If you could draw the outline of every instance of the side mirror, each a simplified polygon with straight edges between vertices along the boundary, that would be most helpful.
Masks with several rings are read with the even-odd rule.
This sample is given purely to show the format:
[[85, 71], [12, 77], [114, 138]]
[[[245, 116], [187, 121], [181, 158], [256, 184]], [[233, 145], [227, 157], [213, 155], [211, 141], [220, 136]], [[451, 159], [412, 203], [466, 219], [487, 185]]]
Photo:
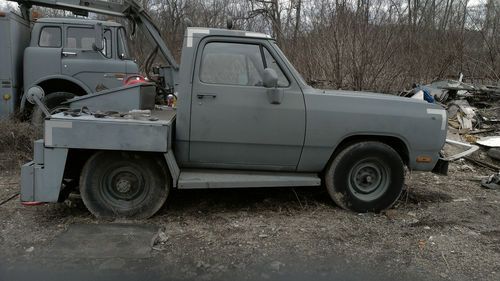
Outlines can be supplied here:
[[264, 87], [269, 88], [276, 88], [278, 85], [278, 76], [275, 70], [271, 68], [265, 68], [263, 74], [263, 83]]
[[102, 23], [96, 23], [94, 26], [95, 37], [95, 41], [92, 46], [95, 51], [102, 51], [104, 48], [103, 38], [104, 36], [104, 32], [103, 28]]
[[271, 68], [265, 68], [263, 74], [263, 84], [267, 89], [267, 95], [270, 103], [273, 104], [281, 104], [283, 99], [284, 94], [284, 90], [282, 88], [278, 88], [278, 78], [277, 74], [275, 70]]

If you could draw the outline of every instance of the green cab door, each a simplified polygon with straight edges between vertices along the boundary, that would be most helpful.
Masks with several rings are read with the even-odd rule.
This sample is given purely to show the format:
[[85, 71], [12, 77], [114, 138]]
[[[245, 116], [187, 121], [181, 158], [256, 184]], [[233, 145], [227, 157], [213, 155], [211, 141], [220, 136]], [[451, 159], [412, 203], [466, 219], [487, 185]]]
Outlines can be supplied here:
[[[305, 108], [303, 94], [299, 86], [285, 67], [283, 62], [266, 40], [259, 42], [248, 40], [228, 41], [229, 39], [207, 38], [199, 46], [194, 72], [192, 92], [189, 162], [194, 166], [217, 168], [269, 170], [295, 170], [300, 159], [305, 133]], [[273, 103], [269, 93], [270, 89], [264, 87], [262, 75], [265, 68], [273, 68], [278, 75], [278, 89], [271, 89], [282, 93], [281, 103]]]

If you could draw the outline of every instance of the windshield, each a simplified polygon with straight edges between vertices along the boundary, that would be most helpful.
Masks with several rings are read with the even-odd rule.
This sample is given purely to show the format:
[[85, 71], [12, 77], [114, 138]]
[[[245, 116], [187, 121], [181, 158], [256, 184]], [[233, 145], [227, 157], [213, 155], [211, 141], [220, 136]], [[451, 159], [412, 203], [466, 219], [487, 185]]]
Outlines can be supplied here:
[[120, 59], [130, 59], [130, 57], [127, 43], [126, 38], [125, 30], [122, 26], [118, 31], [118, 52]]
[[278, 53], [288, 66], [288, 67], [294, 76], [298, 79], [300, 84], [307, 85], [307, 83], [300, 73], [297, 71], [293, 65], [287, 58], [276, 43], [277, 42], [272, 42], [272, 45], [273, 47]]

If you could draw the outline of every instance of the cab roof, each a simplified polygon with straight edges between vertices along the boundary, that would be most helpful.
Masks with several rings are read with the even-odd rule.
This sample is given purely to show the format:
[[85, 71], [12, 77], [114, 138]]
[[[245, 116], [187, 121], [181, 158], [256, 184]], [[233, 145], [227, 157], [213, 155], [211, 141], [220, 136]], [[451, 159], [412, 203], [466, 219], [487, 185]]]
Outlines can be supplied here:
[[255, 38], [272, 39], [271, 36], [264, 33], [246, 31], [214, 28], [194, 27], [188, 27], [185, 34], [187, 47], [193, 47], [193, 41], [197, 41], [207, 36], [211, 36], [215, 35], [219, 36], [238, 37], [248, 37]]

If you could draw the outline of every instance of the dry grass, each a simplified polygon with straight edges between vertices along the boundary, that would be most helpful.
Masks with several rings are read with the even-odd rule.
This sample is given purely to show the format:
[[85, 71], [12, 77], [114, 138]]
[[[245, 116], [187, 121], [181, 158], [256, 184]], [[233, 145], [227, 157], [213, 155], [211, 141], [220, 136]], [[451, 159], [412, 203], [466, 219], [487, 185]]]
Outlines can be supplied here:
[[33, 146], [33, 141], [38, 137], [34, 126], [27, 122], [23, 122], [13, 119], [9, 119], [7, 120], [0, 120], [0, 170], [10, 170], [15, 169], [32, 158]]

